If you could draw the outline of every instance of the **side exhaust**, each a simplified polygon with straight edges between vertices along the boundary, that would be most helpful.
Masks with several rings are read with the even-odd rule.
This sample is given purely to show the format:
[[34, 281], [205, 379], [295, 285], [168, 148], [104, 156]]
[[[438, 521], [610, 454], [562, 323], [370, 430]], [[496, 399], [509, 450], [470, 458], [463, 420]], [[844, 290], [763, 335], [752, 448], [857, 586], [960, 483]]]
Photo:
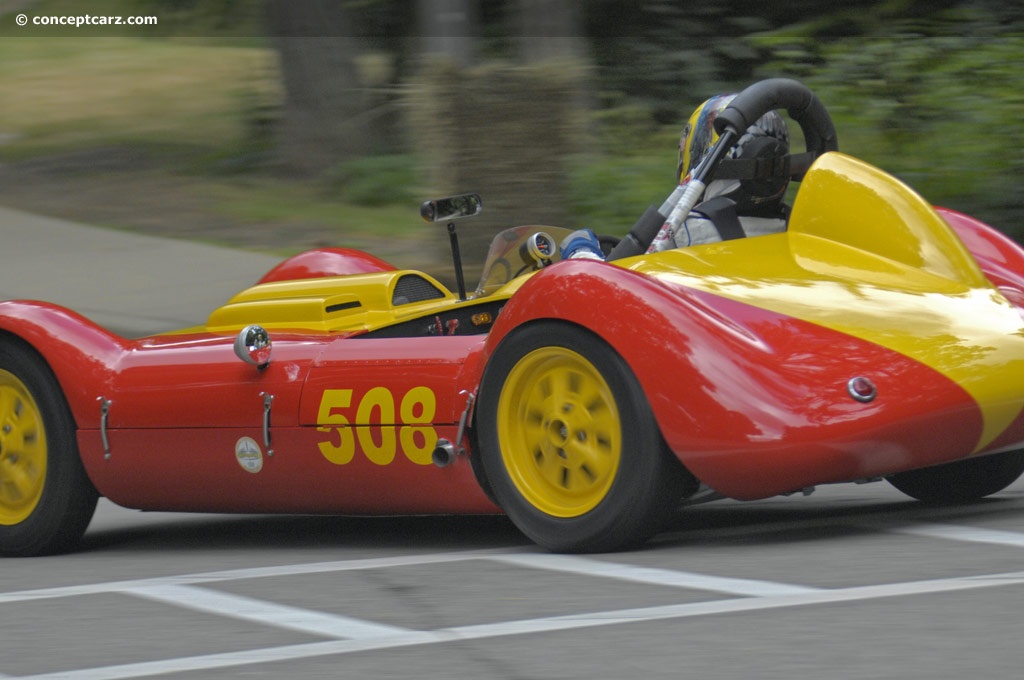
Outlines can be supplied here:
[[443, 438], [438, 440], [436, 445], [432, 453], [432, 460], [435, 465], [440, 468], [446, 467], [455, 461], [457, 455], [457, 451], [454, 445], [449, 441]]

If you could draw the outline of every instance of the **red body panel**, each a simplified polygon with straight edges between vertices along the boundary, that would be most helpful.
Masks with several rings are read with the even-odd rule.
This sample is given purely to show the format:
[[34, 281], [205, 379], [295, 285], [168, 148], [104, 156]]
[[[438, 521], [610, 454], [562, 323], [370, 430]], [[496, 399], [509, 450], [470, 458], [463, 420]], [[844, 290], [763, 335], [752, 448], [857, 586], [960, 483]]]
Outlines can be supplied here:
[[242, 362], [235, 356], [233, 347], [234, 337], [204, 335], [166, 336], [137, 341], [112, 367], [110, 392], [100, 395], [111, 400], [108, 427], [113, 430], [192, 427], [196, 428], [260, 426], [262, 421], [262, 393], [267, 392], [275, 396], [274, 425], [292, 426], [298, 423], [298, 404], [303, 384], [311, 363], [324, 348], [326, 336], [307, 338], [282, 336], [274, 338], [273, 361], [263, 370]]
[[[439, 437], [454, 440], [459, 416], [466, 406], [466, 396], [459, 398], [458, 387], [464, 359], [483, 338], [465, 336], [425, 338], [415, 343], [399, 339], [367, 339], [322, 335], [278, 336], [270, 365], [261, 371], [233, 357], [232, 338], [201, 336], [155, 338], [141, 341], [119, 361], [112, 384], [116, 397], [110, 407], [107, 455], [99, 430], [80, 431], [79, 440], [87, 470], [99, 490], [117, 503], [138, 508], [222, 511], [373, 513], [404, 512], [497, 512], [497, 508], [484, 496], [467, 462], [440, 469], [430, 459]], [[236, 448], [243, 437], [263, 442], [263, 393], [273, 394], [270, 434], [273, 453], [264, 455], [258, 475], [249, 471], [238, 461]], [[341, 401], [328, 399], [327, 393], [346, 397]]]
[[[352, 338], [320, 334], [275, 334], [272, 362], [262, 371], [235, 358], [232, 337], [207, 334], [180, 334], [129, 341], [116, 337], [72, 312], [38, 302], [1, 302], [2, 327], [34, 345], [52, 367], [66, 395], [78, 426], [78, 444], [87, 472], [100, 493], [121, 505], [144, 509], [247, 512], [422, 513], [446, 512], [487, 513], [499, 511], [482, 491], [467, 460], [444, 468], [433, 466], [430, 455], [438, 438], [455, 439], [458, 420], [467, 405], [462, 376], [465, 359], [479, 353], [483, 336], [451, 336], [417, 340]], [[319, 424], [324, 390], [351, 390], [350, 408], [327, 410], [352, 425]], [[245, 469], [235, 451], [244, 437], [262, 448], [259, 475]], [[270, 431], [272, 455], [263, 446], [263, 393], [273, 394]], [[323, 454], [344, 436], [352, 440], [352, 457], [344, 461]], [[101, 398], [110, 401], [105, 432], [101, 430]]]
[[[487, 343], [490, 352], [512, 328], [537, 319], [560, 319], [595, 331], [624, 357], [641, 383], [669, 446], [695, 475], [718, 492], [739, 499], [752, 499], [793, 491], [812, 484], [859, 479], [952, 460], [969, 452], [983, 425], [975, 404], [961, 388], [929, 368], [902, 355], [828, 329], [705, 293], [665, 285], [642, 275], [603, 263], [572, 261], [553, 266], [532, 278], [506, 306]], [[860, 375], [871, 377], [883, 397], [867, 405], [851, 399], [845, 386], [850, 379]]]
[[[80, 450], [94, 485], [106, 496], [123, 506], [151, 510], [225, 512], [270, 512], [365, 514], [417, 513], [495, 513], [499, 511], [481, 490], [469, 465], [464, 462], [443, 468], [415, 463], [399, 455], [388, 465], [377, 465], [359, 452], [349, 464], [337, 465], [326, 460], [317, 447], [323, 436], [315, 427], [273, 429], [273, 456], [265, 456], [258, 474], [245, 470], [234, 457], [237, 439], [247, 436], [260, 441], [260, 427], [248, 428], [125, 430], [110, 433], [111, 456], [106, 458], [97, 432], [79, 432]], [[375, 427], [367, 435], [379, 443], [394, 428]], [[454, 439], [455, 427], [437, 427], [438, 435]]]
[[[79, 428], [78, 440], [87, 471], [101, 493], [126, 506], [152, 509], [255, 512], [495, 512], [465, 458], [444, 469], [430, 464], [430, 453], [439, 438], [455, 441], [458, 424], [481, 386], [488, 358], [513, 328], [541, 319], [557, 320], [591, 330], [614, 348], [635, 372], [670, 448], [698, 478], [721, 493], [739, 499], [761, 498], [821, 483], [868, 478], [956, 459], [968, 453], [984, 425], [977, 406], [965, 390], [934, 370], [899, 353], [818, 325], [599, 262], [569, 261], [536, 273], [507, 303], [489, 335], [377, 339], [309, 332], [275, 333], [273, 360], [263, 371], [239, 361], [233, 354], [233, 337], [203, 333], [179, 334], [130, 341], [117, 337], [74, 313], [45, 303], [0, 302], [0, 327], [32, 344], [54, 369]], [[953, 211], [939, 210], [975, 255], [985, 274], [1018, 306], [1024, 305], [1024, 253], [1015, 243], [981, 223]], [[390, 269], [389, 264], [355, 251], [323, 249], [289, 259], [263, 281]], [[872, 379], [881, 397], [870, 403], [857, 402], [847, 393], [847, 381], [860, 375]], [[1024, 414], [985, 449], [993, 451], [1024, 441]], [[264, 429], [264, 394], [272, 395], [269, 430]], [[110, 401], [106, 422], [101, 422], [101, 399]], [[244, 445], [259, 448], [258, 462]]]
[[973, 255], [988, 279], [1012, 302], [1019, 307], [1024, 307], [1024, 250], [1018, 244], [1002, 233], [974, 218], [945, 208], [936, 208], [939, 215], [950, 225]]
[[79, 314], [51, 304], [31, 301], [0, 301], [0, 329], [16, 335], [36, 349], [48, 362], [62, 388], [78, 426], [97, 428], [100, 421], [100, 408], [97, 402], [98, 395], [109, 392], [114, 366], [129, 352], [132, 343], [109, 332]]
[[361, 251], [342, 248], [322, 248], [301, 253], [287, 259], [268, 272], [258, 283], [262, 283], [343, 275], [387, 271], [396, 269], [391, 264]]
[[[428, 420], [437, 424], [455, 424], [466, 406], [466, 395], [458, 395], [466, 386], [462, 378], [463, 368], [467, 356], [483, 347], [484, 336], [434, 336], [410, 340], [405, 338], [365, 339], [355, 338], [334, 340], [317, 359], [307, 382], [299, 417], [303, 425], [316, 424], [323, 393], [327, 389], [353, 389], [352, 408], [346, 416], [353, 424], [390, 423], [406, 424], [423, 422], [421, 409], [405, 398], [414, 388], [427, 387], [434, 394], [435, 406]], [[382, 419], [382, 410], [364, 407], [363, 412], [367, 417], [360, 418], [358, 406], [369, 391], [380, 387], [386, 387], [394, 397], [394, 409], [384, 408], [389, 417]], [[412, 412], [404, 419], [401, 405], [404, 400]]]

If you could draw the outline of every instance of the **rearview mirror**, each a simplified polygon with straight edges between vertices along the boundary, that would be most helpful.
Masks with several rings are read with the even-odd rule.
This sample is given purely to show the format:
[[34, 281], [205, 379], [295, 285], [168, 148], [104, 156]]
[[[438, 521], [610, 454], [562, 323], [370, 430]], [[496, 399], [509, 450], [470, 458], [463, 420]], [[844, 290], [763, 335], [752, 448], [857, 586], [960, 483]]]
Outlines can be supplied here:
[[421, 206], [420, 210], [422, 218], [429, 222], [444, 222], [478, 215], [482, 210], [482, 199], [478, 194], [470, 193], [440, 199], [425, 201]]
[[246, 363], [254, 365], [261, 370], [269, 364], [272, 345], [269, 333], [262, 327], [258, 325], [250, 325], [243, 328], [236, 337], [234, 344], [234, 350], [237, 357]]

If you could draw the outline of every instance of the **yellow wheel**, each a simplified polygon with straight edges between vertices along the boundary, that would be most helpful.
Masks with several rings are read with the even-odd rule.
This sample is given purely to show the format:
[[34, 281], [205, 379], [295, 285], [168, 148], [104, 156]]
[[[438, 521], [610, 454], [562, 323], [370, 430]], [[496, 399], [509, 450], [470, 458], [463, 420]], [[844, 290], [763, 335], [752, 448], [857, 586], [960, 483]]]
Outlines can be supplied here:
[[480, 388], [477, 416], [478, 455], [484, 483], [518, 528], [538, 544], [556, 552], [603, 552], [623, 549], [643, 542], [661, 528], [682, 495], [686, 472], [666, 447], [642, 389], [626, 363], [608, 344], [584, 329], [562, 322], [536, 322], [514, 330], [498, 345], [487, 366]]
[[46, 476], [47, 458], [47, 444], [45, 431], [39, 407], [23, 382], [15, 375], [6, 370], [0, 369], [0, 525], [16, 525], [30, 517], [40, 500]]
[[594, 509], [608, 493], [620, 465], [622, 452], [620, 416], [611, 388], [593, 365], [578, 353], [563, 347], [541, 347], [524, 356], [507, 376], [498, 403], [498, 438], [504, 444], [501, 453], [504, 466], [516, 488], [526, 501], [539, 510], [552, 516], [566, 518], [579, 516]]
[[47, 365], [32, 348], [13, 338], [0, 335], [0, 555], [21, 556], [48, 554], [67, 550], [75, 546], [81, 538], [94, 512], [98, 495], [85, 473], [77, 450], [74, 422], [58, 383]]

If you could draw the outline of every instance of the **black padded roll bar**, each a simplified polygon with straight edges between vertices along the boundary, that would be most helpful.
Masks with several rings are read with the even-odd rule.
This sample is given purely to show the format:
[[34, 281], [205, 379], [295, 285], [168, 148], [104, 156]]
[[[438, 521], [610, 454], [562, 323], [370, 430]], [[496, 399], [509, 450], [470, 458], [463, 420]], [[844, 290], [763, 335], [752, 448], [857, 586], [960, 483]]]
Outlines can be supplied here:
[[769, 111], [785, 108], [789, 116], [801, 126], [808, 150], [816, 156], [838, 149], [837, 135], [832, 120], [823, 104], [806, 86], [796, 80], [781, 78], [775, 78], [757, 82], [741, 91], [715, 119], [714, 126], [719, 135], [730, 128], [739, 135]]

